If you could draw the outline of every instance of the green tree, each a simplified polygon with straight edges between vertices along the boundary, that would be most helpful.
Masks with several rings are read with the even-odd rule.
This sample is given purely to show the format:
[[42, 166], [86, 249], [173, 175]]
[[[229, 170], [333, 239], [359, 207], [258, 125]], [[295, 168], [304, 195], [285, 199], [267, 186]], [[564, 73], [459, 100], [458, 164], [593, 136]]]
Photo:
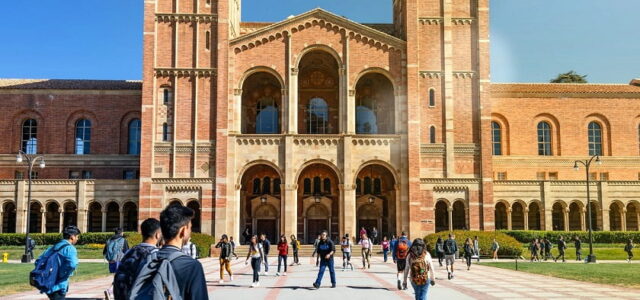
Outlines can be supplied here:
[[571, 71], [564, 73], [559, 74], [556, 78], [550, 80], [550, 83], [587, 83], [586, 79], [587, 75], [580, 75], [575, 72], [575, 71], [571, 70]]

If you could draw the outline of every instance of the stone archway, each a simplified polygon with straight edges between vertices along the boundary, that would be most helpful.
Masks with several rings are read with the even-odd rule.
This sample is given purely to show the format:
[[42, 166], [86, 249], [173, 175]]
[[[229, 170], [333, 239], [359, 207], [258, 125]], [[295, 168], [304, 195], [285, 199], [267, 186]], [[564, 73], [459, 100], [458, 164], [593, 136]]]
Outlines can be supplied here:
[[613, 231], [621, 231], [623, 230], [622, 223], [622, 210], [619, 204], [620, 203], [615, 202], [610, 205], [609, 213], [610, 223], [610, 230]]
[[447, 202], [443, 200], [438, 200], [435, 206], [435, 218], [436, 232], [444, 231], [448, 231], [449, 229], [449, 217], [448, 206]]
[[631, 202], [627, 204], [626, 221], [626, 230], [629, 231], [640, 231], [640, 210], [639, 208], [640, 204], [637, 202]]
[[372, 72], [366, 74], [359, 78], [356, 85], [355, 106], [355, 130], [356, 134], [393, 134], [395, 126], [394, 120], [395, 109], [394, 90], [393, 85], [387, 77], [379, 73]]
[[565, 207], [560, 202], [556, 202], [552, 207], [552, 227], [554, 231], [564, 231], [565, 229]]
[[4, 202], [2, 209], [2, 220], [0, 220], [2, 223], [0, 224], [2, 227], [2, 233], [16, 233], [16, 224], [17, 218], [16, 211], [16, 207], [15, 203], [11, 202]]
[[462, 200], [457, 200], [459, 201], [455, 201], [452, 207], [452, 229], [455, 230], [467, 230], [468, 228], [467, 223], [466, 208]]
[[69, 201], [64, 203], [63, 208], [63, 228], [70, 225], [74, 225], [77, 226], [77, 207], [75, 203], [73, 202], [69, 202]]
[[[312, 244], [318, 235], [324, 230], [328, 231], [331, 236], [331, 211], [327, 208], [326, 203], [331, 201], [327, 199], [321, 199], [320, 202], [313, 203], [305, 210], [304, 217], [304, 241], [308, 244]], [[324, 204], [321, 202], [325, 202]]]
[[263, 71], [259, 71], [250, 75], [244, 80], [242, 88], [241, 130], [245, 134], [281, 134], [282, 122], [284, 118], [282, 100], [282, 87], [278, 78], [269, 72]]
[[45, 222], [46, 222], [45, 228], [47, 233], [53, 233], [61, 231], [60, 224], [61, 211], [60, 207], [57, 202], [53, 201], [46, 204], [46, 218]]
[[583, 230], [583, 225], [582, 227], [583, 220], [582, 207], [576, 202], [572, 202], [569, 206], [569, 230], [572, 231], [578, 231]]
[[339, 84], [340, 80], [339, 69], [340, 64], [333, 55], [328, 52], [322, 50], [314, 49], [303, 54], [298, 65], [298, 132], [304, 134], [334, 134], [339, 132], [340, 120], [341, 113], [340, 108]]
[[495, 206], [494, 218], [495, 222], [495, 227], [497, 230], [501, 230], [508, 229], [508, 216], [507, 207], [504, 202], [498, 202]]
[[200, 233], [201, 231], [201, 213], [200, 204], [198, 200], [196, 199], [192, 199], [190, 200], [189, 200], [186, 206], [194, 211], [194, 216], [192, 220], [192, 232]]
[[32, 233], [42, 233], [42, 224], [45, 220], [44, 221], [42, 217], [43, 215], [44, 209], [40, 203], [38, 202], [32, 202], [30, 206], [30, 221], [29, 232]]
[[[315, 231], [323, 229], [329, 231], [329, 237], [333, 240], [338, 240], [340, 231], [340, 210], [339, 206], [340, 192], [338, 188], [340, 181], [338, 175], [331, 166], [320, 162], [309, 164], [302, 169], [298, 178], [298, 189], [297, 193], [298, 209], [298, 238], [302, 241], [311, 241], [315, 240]], [[315, 215], [310, 219], [307, 217], [308, 209], [317, 204], [322, 204], [326, 210], [321, 210], [316, 207], [312, 212], [323, 213], [325, 215]]]
[[[279, 234], [281, 231], [280, 215], [282, 203], [282, 180], [280, 176], [280, 172], [273, 166], [267, 163], [259, 163], [247, 168], [243, 173], [240, 182], [240, 213], [239, 232], [243, 233], [247, 227], [251, 234], [258, 234], [262, 231], [269, 231], [263, 233], [272, 234]], [[255, 213], [267, 213], [262, 205], [268, 204], [276, 210], [277, 216], [273, 217], [257, 219]], [[241, 244], [247, 243], [242, 236]], [[278, 236], [268, 236], [272, 240]], [[260, 229], [262, 227], [266, 228], [267, 230]], [[256, 210], [261, 207], [260, 211]]]
[[138, 210], [136, 205], [132, 202], [128, 202], [123, 205], [123, 230], [126, 231], [137, 231], [138, 229]]
[[120, 207], [118, 203], [116, 202], [111, 202], [106, 205], [106, 229], [105, 227], [106, 232], [111, 232], [120, 227]]
[[524, 230], [525, 228], [524, 220], [525, 216], [524, 212], [524, 208], [521, 202], [517, 201], [512, 205], [512, 213], [511, 211], [512, 217], [512, 230]]
[[[371, 163], [360, 168], [355, 180], [356, 185], [356, 230], [358, 231], [364, 226], [369, 233], [376, 226], [379, 239], [384, 236], [390, 237], [398, 231], [397, 214], [400, 212], [396, 206], [398, 195], [396, 189], [396, 182], [395, 177], [391, 170], [386, 166], [376, 163]], [[376, 217], [367, 219], [361, 212], [373, 213], [375, 207]], [[369, 210], [360, 210], [364, 206], [371, 206]]]
[[254, 203], [251, 205], [255, 208], [252, 214], [252, 225], [255, 230], [254, 234], [258, 235], [265, 234], [268, 239], [274, 243], [278, 240], [280, 233], [279, 226], [280, 228], [280, 210], [273, 205], [275, 204], [279, 204], [279, 199], [271, 199], [271, 201], [264, 201], [259, 198], [250, 200]]
[[528, 219], [529, 230], [542, 230], [541, 213], [541, 206], [536, 202], [532, 202], [529, 204]]
[[92, 202], [89, 206], [87, 213], [87, 232], [102, 232], [102, 207], [100, 203], [96, 202]]
[[[369, 235], [374, 227], [380, 232], [382, 228], [382, 213], [381, 208], [379, 204], [377, 206], [376, 202], [381, 202], [381, 199], [369, 198], [357, 202], [361, 202], [357, 210], [357, 224], [356, 228], [359, 230], [364, 227]], [[386, 234], [380, 233], [378, 239], [379, 237]], [[360, 236], [357, 237], [360, 239]]]

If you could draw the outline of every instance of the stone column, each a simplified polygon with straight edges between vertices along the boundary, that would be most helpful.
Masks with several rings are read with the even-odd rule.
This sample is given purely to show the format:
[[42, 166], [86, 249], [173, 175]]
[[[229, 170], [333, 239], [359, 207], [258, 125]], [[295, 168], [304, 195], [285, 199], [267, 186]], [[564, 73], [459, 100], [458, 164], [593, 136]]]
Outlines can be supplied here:
[[565, 209], [564, 209], [563, 213], [564, 219], [564, 231], [569, 231], [569, 211]]
[[348, 234], [353, 237], [357, 237], [357, 233], [356, 210], [356, 193], [355, 189], [352, 184], [345, 184], [343, 190], [344, 195], [342, 208], [344, 217], [344, 222], [343, 230], [342, 234], [350, 233]]
[[297, 184], [286, 184], [284, 191], [284, 209], [283, 214], [284, 218], [283, 227], [283, 233], [288, 234], [288, 235], [293, 234], [298, 235], [297, 228]]
[[101, 227], [101, 232], [106, 232], [107, 213], [107, 210], [104, 208], [100, 211], [102, 212]]
[[21, 180], [16, 182], [16, 199], [15, 197], [16, 203], [16, 233], [26, 233], [26, 213], [28, 213], [29, 207], [27, 203], [26, 194], [26, 184], [25, 180]]
[[453, 226], [452, 215], [453, 209], [454, 208], [450, 207], [448, 209], [448, 225], [449, 231], [451, 231], [453, 230]]
[[610, 213], [609, 209], [602, 209], [602, 230], [605, 231], [610, 231], [610, 217], [609, 213]]
[[64, 212], [62, 208], [60, 208], [59, 211], [59, 232], [62, 232], [64, 228]]
[[122, 228], [124, 227], [124, 211], [122, 207], [119, 210], [119, 227]]
[[553, 230], [552, 207], [553, 203], [551, 199], [551, 195], [550, 182], [545, 180], [542, 184], [543, 191], [542, 192], [543, 200], [542, 207], [542, 211], [540, 217], [541, 217], [541, 221], [544, 225], [542, 228], [547, 231]]
[[243, 90], [239, 88], [240, 89], [234, 89], [232, 108], [233, 106], [233, 125], [235, 125], [231, 127], [231, 131], [237, 133], [241, 133], [242, 131], [242, 96]]
[[88, 222], [86, 218], [87, 216], [86, 193], [86, 189], [87, 185], [85, 180], [78, 181], [76, 206], [77, 212], [77, 218], [76, 222], [78, 227], [81, 232], [87, 232], [88, 225], [87, 227]]
[[512, 230], [512, 210], [510, 206], [508, 209], [507, 207], [507, 228], [508, 230]]
[[395, 212], [395, 218], [396, 226], [394, 232], [398, 233], [396, 234], [401, 234], [402, 228], [402, 223], [403, 221], [401, 212], [400, 201], [401, 193], [400, 188], [400, 184], [395, 184], [394, 189]]
[[581, 229], [582, 231], [586, 231], [587, 229], [587, 211], [584, 207], [581, 212]]
[[288, 118], [287, 122], [288, 126], [287, 131], [290, 134], [298, 134], [298, 74], [299, 70], [295, 60], [292, 53], [292, 37], [289, 33], [286, 39], [286, 44], [288, 56], [288, 64], [287, 68], [288, 74]]
[[0, 205], [0, 234], [3, 233], [3, 222], [4, 220], [3, 215], [4, 213], [2, 209], [3, 209]]
[[626, 219], [627, 209], [625, 208], [624, 207], [621, 211], [621, 231], [627, 231], [627, 224]]
[[355, 89], [351, 89], [348, 91], [348, 95], [346, 103], [346, 119], [347, 127], [346, 125], [347, 130], [346, 133], [349, 134], [355, 134], [356, 132], [356, 122], [355, 101], [356, 91]]
[[635, 230], [638, 231], [640, 231], [640, 211], [637, 211], [636, 218], [636, 226]]
[[42, 233], [46, 233], [46, 209], [43, 207], [40, 212], [41, 212], [41, 227], [40, 232]]
[[524, 230], [529, 230], [529, 210], [526, 206], [524, 209]]

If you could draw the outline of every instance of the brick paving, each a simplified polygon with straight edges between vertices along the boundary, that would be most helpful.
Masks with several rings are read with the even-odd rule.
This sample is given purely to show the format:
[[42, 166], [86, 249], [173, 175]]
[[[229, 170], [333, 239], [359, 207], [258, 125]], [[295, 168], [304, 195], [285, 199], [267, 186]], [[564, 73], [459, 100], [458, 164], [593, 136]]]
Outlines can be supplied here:
[[[357, 268], [362, 261], [356, 257], [352, 261], [356, 269], [352, 271], [341, 271], [341, 258], [336, 258], [338, 288], [334, 289], [329, 288], [330, 284], [328, 271], [323, 280], [323, 287], [316, 291], [310, 287], [317, 273], [311, 258], [301, 258], [302, 266], [289, 267], [288, 276], [274, 276], [278, 260], [274, 257], [270, 257], [270, 276], [261, 276], [261, 284], [259, 288], [250, 288], [251, 278], [251, 266], [245, 265], [243, 259], [233, 261], [232, 266], [235, 275], [234, 281], [219, 284], [219, 265], [217, 259], [203, 259], [210, 299], [235, 299], [239, 296], [248, 296], [247, 299], [320, 299], [343, 298], [348, 295], [349, 299], [388, 299], [392, 297], [400, 299], [413, 299], [413, 292], [411, 288], [405, 291], [398, 291], [395, 286], [395, 265], [391, 263], [384, 263], [380, 257], [373, 258], [371, 269], [364, 271]], [[436, 266], [436, 285], [429, 290], [429, 299], [547, 299], [551, 298], [572, 299], [640, 299], [640, 290], [588, 283], [477, 265], [473, 265], [471, 271], [464, 270], [463, 264], [457, 261], [456, 266], [462, 268], [457, 270], [455, 279], [447, 280], [446, 269]], [[110, 285], [111, 277], [105, 277], [72, 284], [68, 299], [102, 299], [104, 289]], [[47, 299], [33, 291], [0, 298], [16, 300], [31, 299]]]

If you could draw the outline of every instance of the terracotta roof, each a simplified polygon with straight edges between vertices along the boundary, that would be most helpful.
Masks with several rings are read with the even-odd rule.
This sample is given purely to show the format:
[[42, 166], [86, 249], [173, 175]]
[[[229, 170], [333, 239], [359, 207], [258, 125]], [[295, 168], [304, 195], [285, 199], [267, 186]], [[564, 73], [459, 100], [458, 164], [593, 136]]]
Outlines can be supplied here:
[[638, 93], [640, 98], [640, 86], [636, 86], [628, 84], [565, 84], [543, 83], [491, 83], [491, 93], [520, 93], [524, 94], [531, 93], [564, 93], [579, 94], [602, 93]]
[[634, 78], [636, 79], [632, 79], [630, 83], [632, 85], [640, 86], [640, 78]]
[[0, 89], [46, 89], [69, 90], [141, 90], [142, 86], [142, 81], [132, 80], [71, 80], [49, 79], [0, 79]]

